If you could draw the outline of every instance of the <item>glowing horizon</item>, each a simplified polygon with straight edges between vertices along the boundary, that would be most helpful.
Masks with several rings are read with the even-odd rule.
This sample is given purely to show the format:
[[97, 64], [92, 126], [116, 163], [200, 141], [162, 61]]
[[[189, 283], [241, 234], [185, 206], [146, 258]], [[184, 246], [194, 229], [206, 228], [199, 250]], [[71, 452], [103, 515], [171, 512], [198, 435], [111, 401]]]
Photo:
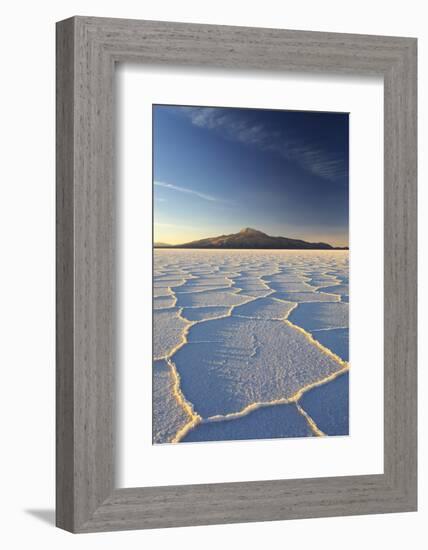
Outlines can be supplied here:
[[[225, 235], [238, 233], [243, 227], [226, 230], [219, 229], [210, 232], [203, 229], [193, 228], [187, 228], [171, 225], [167, 227], [164, 225], [154, 223], [154, 236], [153, 240], [154, 244], [161, 243], [171, 245], [182, 245], [193, 241]], [[283, 237], [303, 240], [309, 242], [323, 242], [335, 247], [349, 247], [349, 242], [348, 235], [307, 233], [303, 232], [290, 231], [285, 234], [274, 234], [254, 226], [254, 224], [247, 224], [246, 227], [252, 227], [272, 237]]]

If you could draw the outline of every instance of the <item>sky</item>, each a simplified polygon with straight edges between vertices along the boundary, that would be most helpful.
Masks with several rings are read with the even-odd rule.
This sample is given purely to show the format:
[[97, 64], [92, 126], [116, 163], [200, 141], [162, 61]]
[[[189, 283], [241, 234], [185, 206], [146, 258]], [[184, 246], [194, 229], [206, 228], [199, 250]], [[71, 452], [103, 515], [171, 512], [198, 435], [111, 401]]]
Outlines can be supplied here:
[[302, 239], [314, 242], [322, 241], [337, 246], [348, 246], [349, 191], [348, 178], [349, 164], [348, 113], [336, 113], [209, 107], [153, 105], [153, 149], [154, 241], [160, 243], [179, 244], [203, 238], [238, 232], [241, 228], [250, 227], [271, 235]]

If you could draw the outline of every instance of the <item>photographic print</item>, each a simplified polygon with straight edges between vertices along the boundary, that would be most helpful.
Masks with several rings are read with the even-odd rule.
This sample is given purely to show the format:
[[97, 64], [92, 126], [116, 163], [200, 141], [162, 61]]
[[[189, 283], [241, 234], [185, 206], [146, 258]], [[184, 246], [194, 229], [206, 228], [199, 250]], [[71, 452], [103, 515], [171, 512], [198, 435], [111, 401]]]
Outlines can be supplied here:
[[153, 105], [153, 444], [284, 438], [339, 436], [349, 435], [349, 114], [343, 113], [199, 106]]

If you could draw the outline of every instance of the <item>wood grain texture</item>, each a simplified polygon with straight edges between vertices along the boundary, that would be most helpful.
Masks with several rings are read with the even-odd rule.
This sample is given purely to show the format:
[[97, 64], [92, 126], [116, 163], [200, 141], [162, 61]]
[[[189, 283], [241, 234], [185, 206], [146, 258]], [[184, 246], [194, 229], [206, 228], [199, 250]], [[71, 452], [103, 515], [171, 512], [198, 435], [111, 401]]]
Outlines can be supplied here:
[[65, 529], [72, 530], [74, 523], [74, 458], [73, 454], [74, 444], [73, 428], [74, 416], [74, 353], [73, 346], [74, 324], [73, 304], [74, 286], [73, 274], [74, 258], [73, 228], [74, 224], [74, 187], [73, 183], [74, 175], [73, 165], [74, 159], [74, 106], [73, 101], [74, 91], [74, 24], [59, 24], [56, 40], [57, 69], [56, 76], [56, 95], [57, 99], [56, 116], [56, 291], [56, 468], [56, 517], [57, 525]]
[[[76, 17], [57, 24], [57, 525], [72, 532], [81, 532], [288, 519], [295, 518], [409, 511], [416, 510], [417, 481], [416, 420], [416, 39], [128, 20]], [[385, 295], [384, 474], [363, 476], [166, 487], [115, 489], [114, 485], [115, 249], [115, 214], [113, 104], [115, 62], [193, 66], [252, 71], [308, 71], [383, 75], [385, 94]]]

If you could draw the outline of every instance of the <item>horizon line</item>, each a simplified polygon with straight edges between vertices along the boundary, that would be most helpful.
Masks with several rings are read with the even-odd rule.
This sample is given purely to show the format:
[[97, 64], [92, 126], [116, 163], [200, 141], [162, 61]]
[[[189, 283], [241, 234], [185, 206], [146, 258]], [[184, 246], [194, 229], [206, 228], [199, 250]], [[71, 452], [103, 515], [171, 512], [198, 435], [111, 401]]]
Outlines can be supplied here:
[[[279, 248], [237, 247], [202, 247], [184, 246], [188, 243], [174, 245], [170, 245], [166, 243], [162, 243], [158, 244], [154, 243], [152, 244], [153, 249], [175, 249], [198, 250], [220, 250], [224, 251], [229, 250], [297, 250], [301, 251], [304, 250], [309, 251], [314, 250], [321, 251], [342, 250], [350, 250], [349, 246], [336, 246], [330, 245], [329, 244], [330, 248], [309, 248], [305, 247], [299, 248], [296, 247], [292, 248]], [[328, 244], [327, 242], [322, 244]]]
[[[173, 244], [161, 239], [155, 241], [153, 233], [152, 244], [153, 248], [191, 248], [210, 249], [214, 248], [227, 249], [263, 249], [260, 247], [252, 247], [240, 246], [232, 247], [197, 246], [185, 246], [211, 239], [217, 239], [221, 237], [230, 237], [244, 233], [247, 231], [254, 231], [272, 239], [288, 239], [291, 241], [300, 241], [308, 245], [326, 245], [334, 249], [349, 249], [349, 242], [346, 244], [336, 244], [334, 245], [324, 239], [316, 240], [312, 238], [309, 240], [299, 237], [291, 237], [280, 235], [270, 235], [260, 230], [254, 229], [250, 227], [246, 227], [236, 232], [230, 233], [222, 233], [214, 236], [202, 237]], [[268, 247], [267, 250], [272, 249], [308, 249], [304, 246], [300, 248], [297, 246], [295, 247]], [[319, 249], [317, 246], [312, 249]]]

